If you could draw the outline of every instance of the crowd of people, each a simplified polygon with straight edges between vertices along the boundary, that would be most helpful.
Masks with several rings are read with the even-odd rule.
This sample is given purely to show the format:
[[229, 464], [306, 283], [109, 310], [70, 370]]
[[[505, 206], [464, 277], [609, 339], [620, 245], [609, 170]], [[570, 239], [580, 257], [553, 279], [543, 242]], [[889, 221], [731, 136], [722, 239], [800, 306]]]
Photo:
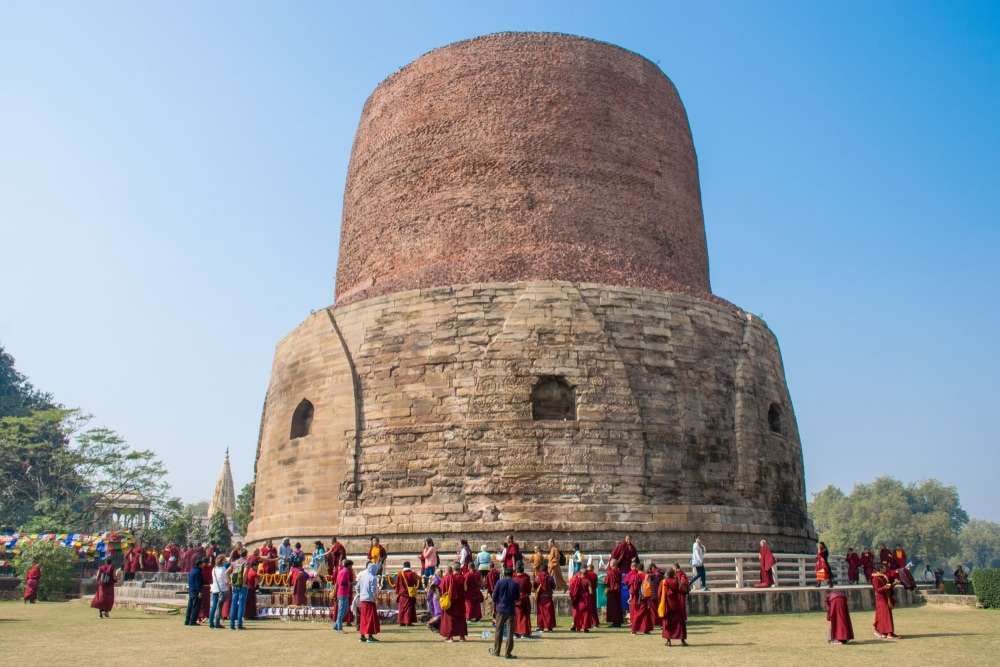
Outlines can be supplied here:
[[[307, 606], [307, 587], [331, 589], [329, 614], [335, 631], [343, 632], [345, 625], [357, 624], [360, 642], [376, 642], [381, 627], [377, 605], [379, 592], [394, 591], [397, 623], [404, 628], [416, 625], [421, 592], [427, 627], [448, 642], [467, 640], [470, 623], [490, 618], [495, 629], [494, 654], [512, 655], [513, 640], [556, 630], [555, 592], [567, 591], [571, 613], [570, 632], [587, 632], [603, 623], [612, 628], [627, 626], [633, 635], [649, 635], [658, 627], [666, 645], [687, 644], [687, 597], [698, 581], [707, 592], [706, 549], [699, 537], [693, 541], [690, 561], [691, 579], [679, 562], [663, 568], [644, 562], [628, 534], [605, 557], [586, 557], [578, 543], [567, 556], [552, 539], [526, 553], [510, 534], [495, 554], [485, 544], [475, 553], [466, 539], [460, 540], [454, 557], [449, 563], [429, 537], [420, 552], [418, 570], [407, 560], [395, 574], [387, 571], [388, 552], [377, 537], [371, 538], [364, 568], [357, 574], [344, 546], [335, 536], [328, 545], [316, 540], [310, 553], [286, 537], [277, 547], [270, 540], [250, 552], [240, 543], [225, 551], [212, 544], [180, 548], [170, 543], [160, 552], [137, 545], [125, 552], [121, 578], [129, 581], [140, 571], [187, 572], [188, 596], [184, 625], [223, 629], [242, 630], [257, 613], [257, 592], [260, 585], [289, 587], [292, 606]], [[875, 599], [874, 633], [880, 639], [897, 639], [892, 615], [896, 587], [915, 588], [906, 552], [899, 544], [892, 551], [882, 544], [876, 557], [872, 549], [847, 549], [847, 583], [858, 584], [862, 575], [873, 588]], [[829, 641], [840, 644], [854, 639], [846, 594], [833, 588], [835, 578], [826, 544], [818, 543], [815, 565], [816, 585], [831, 587], [826, 599]], [[97, 569], [95, 595], [90, 605], [105, 619], [113, 608], [118, 574], [111, 557]], [[765, 538], [759, 542], [759, 587], [778, 586], [777, 559]], [[35, 562], [25, 575], [25, 602], [35, 602], [42, 573]], [[961, 565], [955, 574], [956, 586], [968, 583]]]

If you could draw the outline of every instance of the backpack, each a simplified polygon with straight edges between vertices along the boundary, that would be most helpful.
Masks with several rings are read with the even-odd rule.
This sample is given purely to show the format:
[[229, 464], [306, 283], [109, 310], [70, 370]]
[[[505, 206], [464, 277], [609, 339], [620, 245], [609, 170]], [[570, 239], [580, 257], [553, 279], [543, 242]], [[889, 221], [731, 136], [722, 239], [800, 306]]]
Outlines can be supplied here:
[[230, 576], [230, 583], [232, 587], [242, 587], [244, 584], [244, 565], [240, 565], [239, 567], [234, 569]]
[[558, 550], [558, 563], [561, 567], [566, 565], [566, 557], [564, 553], [560, 550], [559, 552]]
[[643, 580], [641, 587], [641, 594], [644, 599], [649, 599], [653, 597], [653, 587], [648, 577]]

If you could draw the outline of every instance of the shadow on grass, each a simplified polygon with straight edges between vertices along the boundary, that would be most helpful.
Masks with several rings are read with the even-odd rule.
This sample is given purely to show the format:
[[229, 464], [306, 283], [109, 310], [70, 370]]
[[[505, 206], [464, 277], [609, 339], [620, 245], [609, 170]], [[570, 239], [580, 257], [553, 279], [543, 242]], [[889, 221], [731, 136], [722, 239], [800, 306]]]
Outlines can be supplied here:
[[955, 637], [984, 636], [979, 633], [953, 633], [944, 632], [940, 633], [910, 634], [902, 635], [902, 641], [913, 639], [938, 638]]
[[757, 644], [751, 642], [737, 643], [690, 643], [686, 646], [680, 645], [675, 645], [670, 648], [689, 649], [722, 647], [725, 647], [756, 646]]

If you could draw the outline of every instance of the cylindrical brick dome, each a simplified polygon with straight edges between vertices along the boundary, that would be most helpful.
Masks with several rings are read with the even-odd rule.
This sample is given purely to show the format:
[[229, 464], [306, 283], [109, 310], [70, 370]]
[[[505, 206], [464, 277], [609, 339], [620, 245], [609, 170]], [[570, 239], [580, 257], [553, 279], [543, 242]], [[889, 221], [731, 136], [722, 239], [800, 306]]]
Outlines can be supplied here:
[[696, 158], [686, 113], [674, 86], [653, 62], [619, 47], [579, 37], [540, 33], [494, 34], [446, 46], [424, 55], [381, 83], [367, 101], [358, 127], [345, 192], [336, 295], [338, 304], [409, 289], [489, 281], [562, 280], [705, 294], [711, 292]]

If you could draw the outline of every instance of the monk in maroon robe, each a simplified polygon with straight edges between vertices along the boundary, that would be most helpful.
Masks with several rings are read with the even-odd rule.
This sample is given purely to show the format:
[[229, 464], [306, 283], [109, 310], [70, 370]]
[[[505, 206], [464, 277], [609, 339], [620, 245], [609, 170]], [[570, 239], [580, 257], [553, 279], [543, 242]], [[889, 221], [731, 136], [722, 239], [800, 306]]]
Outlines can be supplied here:
[[262, 562], [261, 574], [274, 574], [276, 570], [277, 550], [274, 546], [271, 540], [267, 540], [264, 545], [260, 550], [260, 554]]
[[671, 568], [659, 586], [658, 604], [664, 611], [662, 626], [662, 637], [667, 640], [666, 645], [671, 646], [673, 640], [680, 640], [682, 645], [686, 645], [687, 632], [686, 627], [687, 616], [686, 611], [686, 602], [681, 591], [681, 583], [676, 574], [675, 570]]
[[202, 585], [200, 599], [200, 606], [198, 616], [198, 620], [199, 624], [208, 618], [211, 610], [211, 592], [212, 572], [213, 568], [210, 560], [205, 558], [201, 567], [202, 575]]
[[687, 607], [687, 598], [690, 591], [690, 580], [679, 563], [675, 563], [674, 568], [675, 576], [678, 582], [678, 592], [682, 595], [683, 609], [683, 617], [685, 624], [685, 633], [686, 631], [686, 622], [688, 618]]
[[41, 576], [41, 568], [37, 561], [33, 561], [32, 565], [28, 569], [25, 575], [24, 590], [24, 594], [23, 598], [25, 603], [34, 604], [37, 599]]
[[96, 593], [91, 602], [91, 607], [99, 610], [99, 617], [107, 618], [114, 605], [115, 591], [114, 586], [116, 582], [115, 573], [111, 558], [109, 556], [98, 569], [96, 577], [97, 583], [97, 588]]
[[646, 575], [641, 569], [639, 561], [633, 561], [631, 570], [626, 577], [625, 582], [629, 589], [630, 627], [632, 634], [649, 634], [653, 628], [653, 618], [649, 602], [654, 597], [654, 593], [646, 580]]
[[630, 535], [625, 535], [623, 541], [617, 544], [611, 552], [611, 558], [617, 561], [619, 567], [630, 568], [633, 561], [638, 560], [639, 556], [636, 548], [632, 542]]
[[496, 607], [492, 600], [493, 591], [500, 578], [500, 571], [496, 568], [494, 563], [491, 560], [486, 577], [486, 584], [487, 594], [491, 597], [492, 617], [495, 622], [496, 616]]
[[851, 584], [857, 584], [859, 579], [859, 569], [861, 565], [861, 558], [852, 547], [848, 549], [848, 551], [845, 557], [848, 567], [848, 582]]
[[829, 555], [828, 550], [824, 542], [819, 542], [817, 549], [815, 564], [815, 575], [818, 587], [826, 583], [831, 589], [833, 586], [833, 580], [832, 571], [829, 564]]
[[535, 576], [536, 606], [536, 623], [541, 632], [550, 632], [556, 628], [556, 614], [553, 597], [553, 593], [555, 589], [555, 579], [548, 571], [547, 564], [543, 562]]
[[829, 625], [829, 631], [828, 642], [838, 644], [842, 644], [854, 639], [853, 629], [849, 613], [847, 595], [842, 591], [831, 591], [827, 594], [825, 603]]
[[297, 560], [293, 565], [290, 572], [290, 581], [292, 589], [292, 605], [299, 606], [306, 606], [307, 602], [306, 587], [309, 576], [302, 568]]
[[343, 544], [339, 542], [338, 538], [334, 535], [330, 549], [326, 552], [324, 557], [327, 565], [328, 576], [334, 581], [338, 570], [346, 560], [346, 550]]
[[651, 562], [646, 571], [646, 576], [654, 595], [648, 602], [652, 616], [654, 627], [660, 626], [664, 620], [659, 613], [659, 604], [658, 606], [660, 583], [665, 578], [663, 572]]
[[482, 591], [482, 578], [478, 572], [472, 567], [470, 563], [466, 563], [465, 568], [466, 590], [466, 614], [467, 622], [477, 622], [481, 620], [483, 615], [482, 606], [484, 599]]
[[894, 605], [893, 584], [887, 575], [885, 565], [880, 565], [879, 570], [872, 575], [872, 584], [875, 595], [874, 633], [877, 638], [884, 639], [896, 639], [900, 637], [895, 634], [892, 610]]
[[880, 546], [879, 557], [879, 563], [886, 565], [887, 569], [895, 569], [895, 559], [893, 554], [884, 543]]
[[146, 572], [157, 572], [159, 568], [156, 551], [152, 549], [146, 549], [143, 554], [142, 561], [142, 570]]
[[591, 627], [600, 627], [597, 600], [598, 576], [592, 564], [588, 564], [584, 574], [590, 585], [591, 597], [590, 595], [591, 615]]
[[760, 567], [760, 580], [756, 587], [761, 588], [771, 587], [776, 585], [774, 574], [774, 568], [777, 562], [765, 538], [760, 541], [759, 555]]
[[450, 607], [442, 613], [440, 628], [440, 634], [445, 640], [451, 642], [456, 636], [465, 642], [468, 633], [465, 604], [465, 580], [462, 574], [450, 567], [442, 582], [442, 594], [448, 594], [450, 601]]
[[136, 573], [142, 569], [142, 549], [139, 545], [135, 545], [125, 553], [123, 567], [123, 576], [126, 581], [130, 581], [134, 579]]
[[583, 570], [577, 570], [569, 583], [569, 596], [571, 604], [572, 620], [571, 632], [588, 632], [592, 626], [591, 607], [591, 585]]
[[251, 564], [248, 561], [248, 565], [244, 573], [244, 584], [247, 588], [246, 601], [244, 607], [244, 619], [255, 619], [257, 611], [257, 589], [259, 581], [259, 577], [257, 570], [259, 563]]
[[412, 571], [409, 560], [403, 563], [403, 570], [398, 573], [393, 583], [397, 598], [398, 625], [405, 627], [414, 625], [416, 621], [416, 598], [408, 593], [412, 589], [415, 593], [420, 581], [419, 576]]
[[531, 620], [531, 602], [532, 584], [530, 576], [525, 573], [523, 561], [519, 561], [516, 567], [516, 572], [513, 576], [514, 582], [518, 584], [520, 593], [518, 600], [515, 605], [514, 626], [514, 638], [529, 637], [532, 631]]
[[504, 552], [503, 563], [505, 568], [509, 568], [513, 570], [516, 568], [516, 563], [521, 562], [522, 558], [519, 545], [514, 540], [513, 535], [508, 535]]
[[870, 582], [872, 574], [875, 568], [874, 555], [870, 548], [866, 548], [862, 553], [860, 557], [860, 564], [864, 575], [867, 581]]
[[620, 588], [622, 584], [622, 578], [621, 571], [616, 560], [612, 558], [606, 572], [605, 579], [605, 584], [607, 593], [606, 622], [612, 627], [621, 627], [624, 620], [621, 599]]

